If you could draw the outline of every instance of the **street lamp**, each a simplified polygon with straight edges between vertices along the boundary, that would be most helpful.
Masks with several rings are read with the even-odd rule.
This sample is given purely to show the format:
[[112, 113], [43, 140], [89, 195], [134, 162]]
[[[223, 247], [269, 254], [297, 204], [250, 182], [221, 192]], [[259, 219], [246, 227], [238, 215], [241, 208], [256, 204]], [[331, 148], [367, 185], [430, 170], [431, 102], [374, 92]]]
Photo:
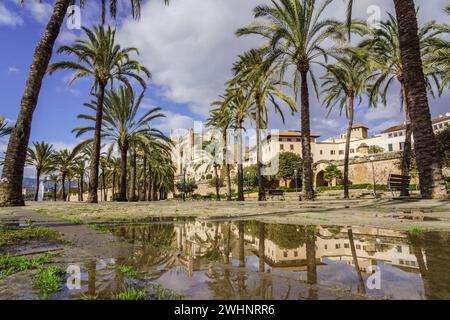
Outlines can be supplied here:
[[375, 178], [375, 174], [374, 161], [375, 159], [372, 155], [369, 159], [371, 162], [372, 168], [372, 172], [373, 188], [373, 195], [376, 200], [377, 197], [376, 188], [375, 184], [376, 184]]
[[296, 168], [294, 171], [295, 178], [295, 182], [296, 194], [298, 192], [297, 179], [297, 174], [298, 172]]

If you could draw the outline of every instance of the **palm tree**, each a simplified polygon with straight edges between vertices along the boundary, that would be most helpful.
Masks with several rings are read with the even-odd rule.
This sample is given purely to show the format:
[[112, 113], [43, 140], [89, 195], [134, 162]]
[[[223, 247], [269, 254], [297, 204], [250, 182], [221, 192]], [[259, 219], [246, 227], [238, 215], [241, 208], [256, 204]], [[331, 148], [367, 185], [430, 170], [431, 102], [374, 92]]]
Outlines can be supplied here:
[[75, 162], [74, 168], [73, 169], [75, 174], [77, 178], [78, 198], [78, 202], [83, 202], [84, 182], [84, 177], [86, 173], [86, 165], [87, 159], [84, 155], [80, 155], [80, 156]]
[[295, 101], [280, 90], [284, 86], [289, 86], [289, 84], [276, 78], [280, 70], [280, 64], [274, 63], [270, 65], [264, 60], [264, 51], [253, 49], [239, 56], [238, 61], [233, 65], [233, 69], [235, 76], [230, 82], [231, 85], [242, 86], [247, 94], [247, 98], [250, 104], [255, 106], [256, 138], [257, 172], [258, 184], [259, 188], [258, 193], [258, 201], [265, 201], [265, 195], [263, 179], [261, 172], [262, 165], [261, 152], [261, 129], [266, 127], [268, 121], [267, 117], [268, 111], [268, 103], [271, 103], [275, 111], [280, 114], [284, 123], [284, 118], [282, 110], [277, 100], [284, 102], [288, 105], [293, 115], [296, 110]]
[[54, 187], [53, 188], [53, 198], [55, 202], [57, 199], [57, 187], [58, 183], [60, 180], [60, 176], [56, 174], [52, 174], [49, 176], [49, 180], [52, 182], [53, 182]]
[[4, 117], [0, 116], [0, 137], [2, 137], [10, 134], [12, 130], [12, 127], [9, 127], [7, 122]]
[[[104, 114], [102, 128], [102, 137], [107, 141], [116, 145], [120, 153], [121, 165], [120, 192], [119, 201], [127, 201], [127, 165], [128, 153], [132, 147], [132, 190], [131, 195], [135, 194], [135, 189], [136, 181], [133, 177], [135, 176], [135, 150], [142, 145], [151, 142], [154, 149], [158, 146], [163, 149], [166, 148], [163, 143], [169, 141], [162, 132], [154, 128], [150, 127], [150, 123], [156, 119], [166, 117], [159, 112], [161, 108], [153, 108], [146, 111], [140, 117], [141, 103], [145, 93], [143, 91], [137, 98], [132, 88], [128, 87], [121, 87], [116, 90], [107, 90], [104, 102]], [[87, 132], [93, 131], [97, 128], [90, 126], [86, 126], [73, 129], [77, 137]], [[97, 121], [94, 116], [82, 114], [77, 118]], [[94, 101], [84, 105], [90, 109], [95, 110], [97, 103]]]
[[402, 57], [405, 88], [414, 139], [414, 145], [419, 175], [421, 194], [423, 198], [445, 198], [447, 195], [445, 182], [443, 178], [441, 165], [439, 157], [434, 133], [432, 128], [431, 117], [428, 103], [426, 83], [421, 59], [420, 44], [418, 33], [418, 25], [415, 6], [413, 0], [394, 0], [399, 33], [401, 58]]
[[[22, 188], [23, 174], [26, 158], [26, 152], [29, 142], [31, 127], [33, 116], [38, 100], [42, 82], [51, 58], [55, 42], [60, 32], [61, 26], [63, 22], [69, 6], [75, 3], [74, 0], [56, 0], [53, 9], [50, 19], [40, 40], [35, 49], [31, 64], [25, 89], [21, 101], [19, 114], [8, 144], [2, 174], [2, 182], [0, 182], [0, 206], [23, 206], [24, 202], [22, 194]], [[140, 7], [141, 0], [131, 0], [132, 15], [136, 19], [140, 17]], [[110, 0], [111, 5], [117, 3], [117, 0]], [[169, 4], [169, 0], [164, 0], [165, 4]], [[81, 6], [85, 0], [80, 0]], [[24, 0], [20, 0], [20, 3], [24, 3]]]
[[109, 27], [105, 30], [102, 26], [98, 27], [94, 27], [92, 31], [87, 28], [83, 27], [87, 37], [86, 39], [82, 38], [76, 40], [72, 46], [62, 46], [58, 49], [58, 53], [65, 53], [77, 57], [77, 62], [69, 61], [65, 61], [57, 62], [49, 66], [48, 71], [51, 73], [57, 70], [64, 69], [70, 69], [76, 71], [69, 83], [86, 76], [91, 76], [94, 78], [93, 89], [97, 93], [94, 138], [94, 152], [92, 157], [90, 166], [89, 191], [88, 202], [93, 203], [97, 203], [97, 197], [101, 140], [101, 135], [105, 90], [106, 86], [114, 80], [117, 80], [130, 87], [129, 78], [135, 78], [145, 89], [146, 83], [139, 73], [143, 72], [149, 79], [151, 73], [137, 61], [129, 57], [132, 53], [140, 54], [136, 48], [126, 48], [122, 49], [115, 41], [115, 31]]
[[325, 41], [332, 37], [344, 39], [342, 32], [342, 24], [332, 20], [321, 20], [324, 11], [333, 0], [323, 0], [319, 6], [316, 0], [272, 0], [271, 6], [265, 5], [257, 6], [254, 10], [254, 16], [257, 20], [247, 27], [238, 30], [237, 35], [257, 34], [268, 40], [267, 47], [271, 49], [271, 60], [280, 59], [284, 68], [291, 66], [295, 69], [294, 78], [294, 90], [297, 98], [299, 83], [300, 85], [301, 115], [303, 174], [303, 197], [308, 200], [314, 199], [311, 145], [310, 114], [308, 80], [309, 76], [318, 97], [317, 83], [311, 65], [318, 62], [320, 58], [326, 57], [326, 51], [323, 46]]
[[[74, 168], [75, 163], [77, 159], [77, 150], [76, 148], [72, 150], [63, 149], [56, 153], [54, 157], [54, 166], [55, 170], [59, 172], [61, 177], [62, 189], [62, 198], [65, 202], [67, 199], [65, 188], [65, 183], [68, 176], [72, 176], [72, 172]], [[70, 187], [70, 181], [68, 186]], [[70, 193], [70, 188], [69, 190]]]
[[[372, 66], [376, 71], [376, 77], [370, 92], [370, 103], [376, 106], [379, 95], [386, 106], [387, 99], [387, 95], [395, 80], [399, 83], [401, 89], [400, 94], [402, 102], [402, 108], [405, 113], [406, 131], [402, 159], [402, 175], [409, 176], [409, 169], [411, 164], [412, 140], [411, 120], [409, 115], [404, 78], [404, 70], [400, 50], [400, 43], [397, 20], [392, 15], [388, 13], [389, 19], [380, 23], [380, 27], [372, 30], [373, 36], [360, 43], [359, 47], [364, 49], [371, 62]], [[434, 50], [435, 36], [435, 32], [430, 32], [433, 28], [433, 24], [429, 24], [419, 30], [419, 37], [422, 56], [425, 60], [430, 51]], [[431, 82], [433, 79], [439, 88], [439, 82], [434, 68], [425, 68], [427, 88], [434, 98]], [[403, 196], [409, 196], [409, 185], [404, 185], [400, 194]]]
[[217, 128], [220, 132], [222, 137], [221, 141], [222, 149], [222, 159], [223, 167], [225, 171], [227, 182], [227, 201], [232, 201], [231, 192], [231, 184], [230, 167], [228, 155], [228, 129], [230, 128], [232, 120], [232, 116], [231, 111], [229, 106], [226, 102], [227, 98], [223, 97], [222, 101], [216, 101], [212, 103], [212, 106], [217, 106], [216, 108], [210, 111], [210, 116], [207, 121], [207, 125], [211, 127]]
[[54, 45], [69, 6], [74, 0], [56, 0], [53, 9], [50, 19], [40, 40], [35, 50], [31, 64], [25, 90], [21, 100], [20, 109], [14, 128], [12, 129], [5, 157], [2, 175], [2, 182], [0, 182], [0, 206], [23, 206], [24, 202], [22, 194], [22, 187], [23, 175], [31, 129], [32, 117], [37, 104], [42, 81], [51, 57]]
[[227, 101], [233, 115], [232, 118], [232, 126], [235, 131], [235, 136], [237, 136], [237, 180], [238, 190], [237, 201], [244, 201], [244, 186], [243, 163], [243, 138], [242, 136], [244, 128], [244, 123], [245, 119], [252, 119], [254, 112], [254, 105], [251, 104], [247, 98], [247, 94], [245, 93], [243, 88], [239, 87], [229, 88], [227, 91]]
[[40, 176], [49, 172], [53, 170], [54, 162], [54, 154], [53, 146], [46, 143], [44, 141], [40, 142], [33, 142], [33, 148], [27, 148], [27, 154], [26, 165], [33, 166], [36, 170], [36, 189], [34, 198], [34, 202], [38, 200], [38, 196], [40, 180]]
[[220, 181], [218, 172], [218, 168], [220, 167], [219, 161], [220, 155], [219, 157], [220, 142], [218, 138], [216, 132], [213, 132], [209, 141], [203, 141], [202, 146], [203, 157], [200, 158], [193, 166], [195, 171], [202, 167], [206, 164], [205, 172], [210, 171], [211, 167], [213, 168], [214, 176], [215, 191], [216, 195], [216, 201], [220, 201]]
[[[142, 0], [130, 0], [131, 11], [133, 18], [137, 19], [141, 18], [140, 17], [141, 6]], [[110, 16], [115, 19], [117, 14], [118, 0], [109, 0], [109, 10]], [[101, 6], [102, 10], [101, 11], [102, 15], [101, 19], [102, 25], [105, 25], [106, 19], [106, 13], [107, 11], [106, 6], [107, 8], [106, 0], [101, 0]], [[168, 5], [170, 1], [168, 0], [164, 0], [164, 4]]]
[[355, 57], [345, 55], [336, 57], [337, 63], [325, 66], [327, 72], [323, 78], [322, 86], [324, 89], [322, 92], [325, 96], [323, 103], [330, 112], [336, 105], [339, 106], [341, 115], [344, 110], [348, 120], [346, 137], [344, 166], [344, 198], [349, 199], [349, 156], [351, 136], [353, 125], [355, 99], [359, 99], [360, 104], [362, 95], [367, 92], [367, 86], [372, 77], [366, 64], [359, 59]]

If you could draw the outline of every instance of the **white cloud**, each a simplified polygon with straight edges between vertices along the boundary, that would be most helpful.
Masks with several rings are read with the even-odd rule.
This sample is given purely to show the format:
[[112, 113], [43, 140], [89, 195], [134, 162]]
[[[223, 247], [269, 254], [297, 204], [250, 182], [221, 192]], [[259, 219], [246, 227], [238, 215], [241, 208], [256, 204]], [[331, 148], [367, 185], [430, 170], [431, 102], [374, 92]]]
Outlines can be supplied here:
[[371, 127], [371, 131], [375, 132], [379, 132], [384, 130], [390, 127], [401, 124], [402, 123], [396, 120], [387, 120], [389, 121], [385, 121], [378, 125], [372, 128]]
[[177, 113], [169, 111], [162, 111], [166, 116], [166, 118], [156, 120], [154, 126], [155, 128], [167, 134], [170, 134], [172, 130], [179, 129], [188, 129], [193, 127], [194, 121], [191, 117]]
[[126, 20], [119, 32], [119, 38], [122, 44], [139, 48], [141, 55], [140, 60], [152, 71], [154, 83], [162, 87], [164, 96], [175, 102], [190, 104], [191, 111], [204, 116], [209, 110], [209, 105], [223, 90], [224, 84], [231, 75], [230, 69], [237, 55], [246, 49], [256, 46], [260, 42], [255, 38], [239, 39], [233, 34], [236, 30], [252, 21], [252, 9], [262, 1], [218, 0], [213, 1], [195, 0], [172, 1], [170, 6], [164, 6], [161, 1], [148, 1], [142, 8], [142, 19], [138, 21], [130, 19]]
[[20, 69], [16, 68], [18, 67], [10, 66], [8, 69], [8, 73], [10, 74], [14, 74], [12, 73], [16, 74], [20, 72]]
[[43, 2], [35, 1], [28, 1], [25, 6], [26, 10], [28, 10], [32, 16], [38, 23], [43, 24], [47, 24], [51, 16], [53, 9], [51, 4]]
[[5, 4], [0, 3], [0, 26], [4, 25], [7, 26], [11, 26], [13, 27], [23, 25], [23, 20], [20, 16], [9, 10], [3, 5]]

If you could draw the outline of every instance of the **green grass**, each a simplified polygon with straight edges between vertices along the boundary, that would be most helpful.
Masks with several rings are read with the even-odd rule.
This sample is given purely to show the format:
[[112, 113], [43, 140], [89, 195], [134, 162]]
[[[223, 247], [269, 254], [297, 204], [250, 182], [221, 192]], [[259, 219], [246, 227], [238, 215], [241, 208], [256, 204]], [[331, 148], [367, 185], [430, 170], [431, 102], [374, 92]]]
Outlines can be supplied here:
[[418, 227], [411, 227], [406, 231], [410, 234], [415, 235], [420, 235], [424, 233], [424, 230]]
[[33, 209], [33, 211], [37, 212], [35, 213], [44, 214], [48, 214], [49, 212], [49, 210], [47, 209]]
[[0, 257], [0, 279], [4, 278], [15, 273], [26, 270], [31, 269], [37, 268], [45, 264], [51, 263], [56, 254], [50, 253], [45, 253], [47, 254], [37, 256], [30, 259], [27, 259], [23, 257], [12, 256], [8, 255]]
[[118, 270], [122, 273], [127, 276], [133, 277], [137, 277], [135, 276], [139, 275], [139, 271], [135, 270], [134, 270], [132, 266], [123, 265], [119, 265], [121, 266], [118, 266]]
[[96, 224], [86, 224], [87, 227], [99, 232], [104, 233], [109, 233], [110, 231], [110, 227], [106, 225]]
[[0, 246], [19, 242], [24, 240], [35, 239], [53, 239], [61, 241], [65, 241], [64, 240], [63, 236], [58, 232], [52, 229], [46, 227], [38, 226], [35, 226], [27, 228], [12, 228], [4, 230], [0, 233]]
[[81, 224], [84, 222], [81, 219], [77, 218], [67, 218], [63, 220], [74, 224]]
[[33, 282], [33, 287], [39, 290], [41, 294], [41, 299], [47, 299], [48, 295], [56, 292], [60, 290], [61, 286], [62, 278], [65, 273], [64, 268], [57, 266], [45, 268], [40, 268]]
[[166, 288], [159, 284], [154, 284], [150, 286], [153, 290], [152, 297], [154, 300], [181, 300], [185, 298], [185, 295], [177, 293], [174, 291], [168, 288]]
[[146, 289], [137, 290], [133, 288], [129, 289], [128, 289], [123, 292], [120, 293], [116, 296], [117, 300], [145, 300], [147, 296], [147, 292]]

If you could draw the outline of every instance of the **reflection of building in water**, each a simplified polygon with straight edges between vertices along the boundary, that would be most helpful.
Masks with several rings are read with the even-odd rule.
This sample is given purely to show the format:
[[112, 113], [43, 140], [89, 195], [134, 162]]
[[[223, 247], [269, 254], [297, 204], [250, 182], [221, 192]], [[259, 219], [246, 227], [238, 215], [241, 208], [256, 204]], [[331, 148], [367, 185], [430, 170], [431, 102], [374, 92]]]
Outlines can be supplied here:
[[[379, 260], [408, 272], [419, 272], [419, 266], [417, 260], [405, 234], [393, 231], [380, 229], [356, 227], [358, 228], [353, 228], [354, 242], [356, 254], [358, 261], [359, 267], [362, 272], [371, 272], [369, 266], [375, 265]], [[354, 266], [350, 242], [347, 233], [347, 228], [335, 228], [317, 227], [317, 236], [315, 244], [316, 254], [316, 261], [322, 263], [327, 259], [343, 262], [348, 264]], [[306, 243], [292, 249], [285, 249], [267, 237], [265, 240], [265, 259], [268, 265], [276, 269], [281, 269], [293, 271], [302, 271], [306, 269]], [[246, 233], [246, 241], [251, 242], [256, 254], [259, 246], [259, 239], [255, 236]], [[304, 229], [299, 227], [297, 230], [304, 233]]]

